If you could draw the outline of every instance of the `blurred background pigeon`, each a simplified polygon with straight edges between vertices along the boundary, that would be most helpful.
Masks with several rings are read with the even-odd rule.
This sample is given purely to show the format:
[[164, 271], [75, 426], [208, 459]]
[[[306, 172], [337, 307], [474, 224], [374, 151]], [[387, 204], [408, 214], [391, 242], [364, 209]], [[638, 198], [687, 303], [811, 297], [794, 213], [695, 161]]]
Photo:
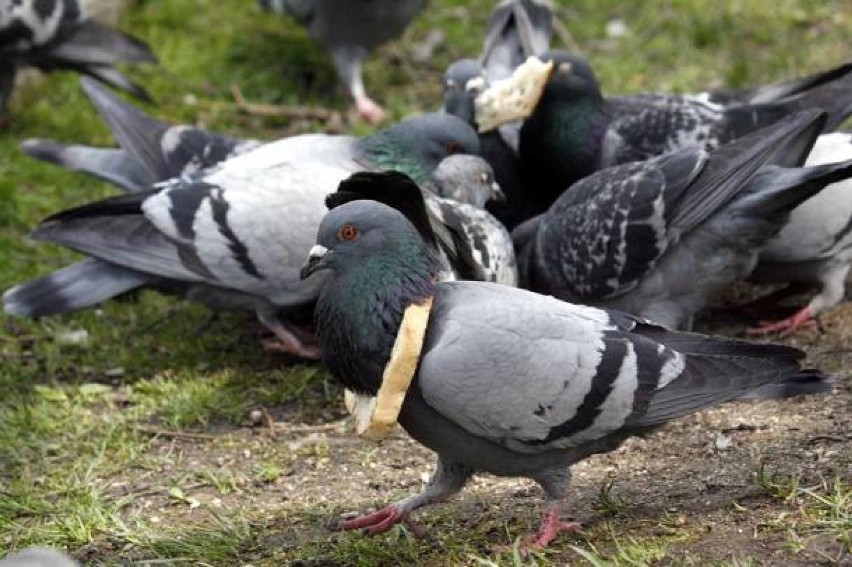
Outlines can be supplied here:
[[344, 2], [333, 0], [259, 0], [262, 7], [291, 17], [307, 28], [312, 38], [323, 45], [331, 53], [340, 82], [354, 101], [358, 112], [364, 119], [373, 124], [381, 122], [385, 117], [385, 111], [367, 93], [362, 80], [362, 65], [369, 52], [380, 45], [402, 34], [411, 21], [426, 7], [428, 0], [348, 0]]
[[363, 516], [342, 521], [340, 529], [362, 529], [368, 534], [382, 533], [401, 521], [413, 526], [409, 515], [418, 508], [442, 501], [460, 490], [475, 471], [530, 478], [541, 485], [546, 496], [541, 529], [530, 543], [535, 547], [546, 547], [560, 532], [580, 529], [579, 523], [563, 521], [563, 502], [570, 478], [570, 465], [593, 454], [614, 450], [628, 436], [645, 432], [667, 421], [732, 399], [754, 388], [799, 376], [803, 352], [789, 347], [758, 344], [673, 332], [627, 315], [572, 304], [522, 290], [483, 282], [435, 282], [441, 268], [419, 231], [400, 212], [374, 201], [355, 201], [334, 208], [324, 218], [302, 274], [328, 271], [332, 274], [317, 303], [315, 323], [325, 363], [346, 388], [358, 394], [376, 395], [406, 307], [430, 298], [433, 302], [417, 373], [405, 397], [398, 421], [411, 436], [438, 454], [437, 468], [424, 491]]
[[44, 71], [61, 70], [72, 70], [89, 75], [146, 101], [152, 100], [145, 89], [129, 80], [113, 66], [120, 63], [156, 63], [157, 59], [145, 43], [88, 17], [77, 0], [0, 0], [0, 113], [4, 112], [13, 87], [17, 68], [36, 67]]

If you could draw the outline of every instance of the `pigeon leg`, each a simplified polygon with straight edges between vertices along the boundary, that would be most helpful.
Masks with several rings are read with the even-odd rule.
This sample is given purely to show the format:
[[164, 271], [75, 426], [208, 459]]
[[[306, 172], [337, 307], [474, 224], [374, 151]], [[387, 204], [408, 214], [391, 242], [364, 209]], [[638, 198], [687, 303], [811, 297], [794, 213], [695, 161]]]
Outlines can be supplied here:
[[282, 320], [273, 313], [268, 313], [264, 310], [258, 310], [257, 314], [261, 323], [275, 335], [275, 340], [266, 340], [262, 342], [264, 349], [268, 352], [277, 352], [294, 355], [309, 360], [318, 360], [321, 356], [321, 352], [315, 338], [312, 334]]
[[546, 501], [540, 529], [532, 539], [522, 544], [524, 548], [540, 549], [548, 546], [561, 532], [575, 532], [581, 529], [581, 524], [577, 522], [567, 522], [560, 519], [560, 515], [563, 505], [562, 499], [570, 482], [571, 476], [570, 468], [559, 468], [546, 470], [536, 479], [544, 489]]
[[362, 63], [367, 54], [363, 47], [349, 45], [341, 46], [332, 53], [336, 69], [341, 82], [345, 85], [356, 106], [359, 115], [371, 124], [377, 124], [385, 120], [386, 114], [382, 107], [375, 102], [367, 95], [362, 78]]
[[810, 304], [797, 311], [792, 315], [782, 320], [771, 322], [763, 322], [756, 327], [751, 327], [746, 330], [746, 334], [750, 336], [760, 336], [777, 333], [782, 337], [786, 337], [791, 335], [801, 327], [808, 326], [816, 324]]
[[352, 519], [339, 522], [335, 529], [346, 531], [363, 528], [366, 535], [375, 535], [391, 529], [397, 523], [404, 522], [416, 536], [421, 537], [426, 536], [426, 530], [409, 519], [410, 513], [419, 508], [443, 501], [460, 490], [471, 476], [473, 471], [467, 467], [445, 459], [439, 456], [436, 470], [426, 487], [421, 493], [414, 495], [369, 514], [365, 514]]
[[725, 305], [720, 309], [731, 312], [747, 317], [757, 317], [770, 311], [778, 307], [778, 304], [786, 299], [804, 291], [809, 286], [794, 285], [792, 284], [742, 304], [737, 304]]

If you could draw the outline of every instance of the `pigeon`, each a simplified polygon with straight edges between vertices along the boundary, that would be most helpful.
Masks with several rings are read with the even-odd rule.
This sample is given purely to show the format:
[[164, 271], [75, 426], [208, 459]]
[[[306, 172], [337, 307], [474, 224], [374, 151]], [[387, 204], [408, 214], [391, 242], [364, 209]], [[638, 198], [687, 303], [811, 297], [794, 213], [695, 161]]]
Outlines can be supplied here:
[[[496, 6], [491, 16], [482, 54], [479, 59], [461, 59], [450, 65], [444, 75], [443, 110], [459, 117], [478, 129], [474, 109], [474, 96], [491, 83], [507, 77], [530, 56], [543, 54], [549, 47], [552, 34], [552, 3], [548, 0], [505, 0]], [[519, 121], [503, 125], [500, 129], [479, 133], [482, 156], [493, 166], [498, 183], [506, 196], [505, 204], [492, 203], [490, 210], [511, 229], [527, 216], [522, 209], [524, 204], [518, 169], [518, 139], [521, 125]]]
[[809, 92], [767, 103], [737, 105], [726, 108], [687, 96], [660, 94], [646, 94], [605, 98], [602, 94], [591, 66], [582, 56], [554, 49], [541, 57], [545, 60], [554, 61], [556, 67], [532, 115], [524, 121], [520, 135], [521, 180], [532, 212], [544, 212], [569, 185], [596, 171], [614, 165], [643, 160], [689, 146], [711, 149], [775, 122], [780, 118], [805, 107], [820, 106], [830, 114], [825, 128], [830, 131], [852, 112], [852, 72], [846, 72], [836, 79], [831, 97], [822, 97], [819, 89], [812, 98]]
[[[503, 225], [482, 207], [488, 200], [502, 197], [489, 165], [481, 157], [458, 154], [444, 159], [436, 169], [430, 182], [422, 189], [404, 174], [396, 172], [367, 172], [354, 175], [335, 193], [326, 198], [326, 204], [330, 209], [351, 200], [367, 199], [383, 203], [400, 211], [416, 226], [421, 227], [421, 232], [440, 258], [445, 268], [441, 273], [440, 281], [465, 280], [488, 281], [514, 286], [518, 284], [517, 267], [511, 237]], [[453, 195], [457, 198], [442, 197], [438, 195]]]
[[358, 112], [368, 122], [376, 124], [384, 120], [386, 112], [367, 95], [362, 78], [362, 64], [368, 53], [380, 45], [402, 34], [411, 21], [426, 7], [428, 0], [352, 0], [345, 2], [330, 0], [259, 0], [262, 7], [277, 13], [291, 16], [299, 23], [307, 28], [311, 37], [330, 51], [340, 81], [354, 101]]
[[716, 295], [752, 272], [762, 247], [785, 225], [792, 210], [830, 184], [852, 176], [852, 161], [800, 168], [825, 123], [825, 112], [814, 109], [799, 112], [711, 152], [692, 146], [648, 160], [606, 168], [570, 186], [545, 213], [516, 228], [514, 234], [523, 286], [538, 292], [552, 294], [561, 299], [622, 310], [670, 328], [691, 328], [692, 317]]
[[311, 246], [312, 236], [325, 210], [322, 199], [350, 174], [367, 169], [405, 171], [416, 183], [424, 183], [443, 157], [456, 153], [478, 153], [478, 141], [473, 130], [459, 119], [442, 114], [429, 114], [411, 118], [364, 139], [310, 133], [265, 144], [222, 162], [200, 175], [174, 178], [141, 191], [129, 193], [63, 211], [44, 219], [32, 237], [60, 244], [87, 254], [90, 258], [33, 281], [13, 287], [3, 295], [6, 313], [33, 318], [81, 309], [139, 287], [171, 283], [184, 285], [187, 297], [216, 309], [252, 309], [279, 340], [281, 349], [304, 358], [316, 358], [318, 350], [297, 336], [300, 330], [287, 322], [287, 315], [313, 304], [324, 278], [301, 281], [298, 276], [300, 258]]
[[0, 560], [0, 567], [79, 567], [79, 563], [73, 560], [66, 555], [58, 551], [49, 548], [39, 547], [32, 547], [21, 551], [13, 553]]
[[257, 148], [262, 144], [259, 140], [233, 138], [187, 125], [170, 125], [157, 120], [134, 106], [121, 100], [110, 91], [91, 79], [84, 77], [81, 81], [84, 91], [109, 127], [121, 148], [100, 148], [62, 143], [47, 139], [29, 139], [22, 142], [21, 149], [30, 156], [72, 170], [84, 172], [106, 181], [125, 191], [136, 192], [148, 189], [151, 184], [177, 177], [186, 177], [206, 171], [221, 162]]
[[546, 547], [560, 532], [578, 530], [579, 523], [564, 521], [562, 501], [571, 476], [570, 465], [593, 454], [611, 451], [630, 435], [643, 433], [670, 420], [735, 398], [756, 387], [799, 377], [804, 353], [791, 347], [752, 343], [672, 331], [624, 313], [573, 304], [525, 290], [488, 282], [438, 282], [435, 277], [442, 267], [421, 234], [399, 211], [380, 203], [362, 200], [343, 204], [331, 210], [320, 223], [317, 237], [302, 270], [303, 278], [319, 272], [330, 272], [330, 279], [319, 295], [314, 321], [325, 364], [346, 388], [360, 395], [376, 395], [406, 307], [431, 298], [431, 310], [417, 368], [397, 421], [416, 440], [437, 453], [437, 468], [424, 490], [372, 513], [340, 522], [340, 530], [362, 529], [368, 534], [382, 533], [399, 522], [412, 523], [410, 514], [418, 508], [444, 500], [459, 491], [475, 472], [532, 478], [544, 488], [545, 504], [541, 528], [530, 545]]
[[[842, 300], [845, 292], [845, 284], [852, 261], [852, 180], [846, 179], [826, 188], [793, 210], [787, 223], [781, 230], [761, 251], [757, 265], [749, 277], [752, 281], [764, 283], [817, 284], [822, 289], [807, 304], [782, 320], [768, 322], [748, 330], [749, 334], [759, 335], [779, 332], [783, 335], [790, 334]], [[852, 160], [852, 133], [835, 132], [820, 136], [806, 162], [807, 167]], [[788, 292], [795, 293], [797, 287], [793, 285], [770, 297], [757, 301], [763, 304], [780, 301]]]
[[4, 111], [12, 90], [17, 69], [24, 67], [36, 67], [44, 71], [61, 70], [76, 70], [149, 102], [151, 98], [144, 88], [130, 81], [115, 69], [114, 65], [120, 63], [156, 63], [157, 59], [148, 46], [139, 40], [87, 17], [78, 0], [0, 0], [0, 114]]

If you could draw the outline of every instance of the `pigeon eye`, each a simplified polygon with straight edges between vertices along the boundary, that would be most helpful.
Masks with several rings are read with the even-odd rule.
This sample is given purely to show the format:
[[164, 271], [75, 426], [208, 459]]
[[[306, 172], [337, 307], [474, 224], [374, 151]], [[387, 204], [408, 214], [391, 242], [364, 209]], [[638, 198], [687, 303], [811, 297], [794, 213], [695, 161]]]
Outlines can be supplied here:
[[480, 174], [480, 182], [483, 184], [485, 184], [489, 182], [489, 177], [487, 173], [484, 172]]
[[451, 155], [454, 154], [458, 153], [461, 151], [461, 147], [459, 143], [457, 142], [451, 141], [446, 144], [446, 149], [447, 153]]
[[339, 229], [338, 234], [339, 239], [343, 241], [351, 241], [356, 239], [359, 234], [359, 230], [354, 225], [350, 224], [345, 224]]

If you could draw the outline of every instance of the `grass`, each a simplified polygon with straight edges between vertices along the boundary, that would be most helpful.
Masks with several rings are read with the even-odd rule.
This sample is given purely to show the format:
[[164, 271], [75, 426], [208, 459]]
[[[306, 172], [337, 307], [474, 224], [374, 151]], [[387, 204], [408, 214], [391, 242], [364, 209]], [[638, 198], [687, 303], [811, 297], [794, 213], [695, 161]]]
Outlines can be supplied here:
[[[473, 504], [468, 499], [427, 513], [429, 524], [439, 527], [436, 541], [417, 541], [402, 527], [384, 538], [368, 539], [354, 533], [329, 537], [322, 525], [345, 506], [360, 507], [316, 490], [333, 472], [342, 449], [309, 432], [339, 417], [337, 386], [316, 366], [284, 366], [260, 352], [251, 316], [223, 315], [214, 319], [202, 308], [150, 293], [91, 311], [36, 322], [0, 317], [0, 553], [39, 543], [70, 549], [81, 559], [109, 563], [148, 559], [195, 564], [392, 564], [543, 565], [567, 561], [597, 565], [639, 565], [716, 559], [672, 544], [697, 537], [682, 526], [633, 536], [632, 508], [610, 484], [601, 484], [599, 508], [607, 520], [575, 538], [561, 540], [555, 551], [523, 558], [511, 552], [494, 554], [492, 546], [512, 541], [533, 528], [535, 518], [484, 511], [474, 523], [462, 520]], [[141, 3], [126, 14], [120, 26], [151, 43], [163, 66], [131, 71], [150, 88], [159, 105], [145, 109], [166, 122], [190, 122], [235, 135], [268, 139], [299, 132], [326, 130], [366, 134], [371, 128], [349, 120], [328, 57], [292, 22], [261, 13], [252, 2], [172, 0]], [[838, 64], [849, 57], [852, 14], [847, 2], [814, 0], [694, 1], [628, 3], [611, 0], [559, 2], [559, 13], [570, 34], [560, 40], [589, 55], [607, 92], [688, 91], [713, 86], [738, 87], [787, 78]], [[44, 215], [114, 192], [103, 183], [26, 158], [16, 148], [21, 139], [36, 136], [103, 146], [114, 143], [70, 74], [55, 74], [29, 87], [14, 100], [12, 125], [0, 133], [0, 286], [4, 289], [76, 259], [68, 250], [28, 240], [25, 235]], [[435, 0], [402, 40], [385, 47], [366, 65], [367, 88], [398, 118], [438, 107], [441, 72], [453, 59], [478, 53], [491, 2]], [[809, 546], [813, 538], [829, 537], [849, 548], [849, 478], [837, 477], [820, 484], [798, 484], [769, 476], [761, 482], [776, 504], [776, 516], [763, 523], [766, 530], [782, 532], [791, 554]], [[253, 102], [325, 106], [345, 116], [342, 121], [253, 117], [237, 113], [229, 90], [233, 83]], [[434, 28], [445, 30], [445, 40], [427, 62], [411, 63], [410, 52]], [[308, 428], [267, 435], [248, 416], [261, 407], [278, 421]], [[370, 471], [382, 454], [356, 443], [358, 466]], [[409, 493], [412, 488], [389, 484], [392, 489], [368, 494], [375, 502]], [[605, 37], [606, 23], [621, 18], [628, 32], [619, 39]], [[281, 494], [309, 493], [292, 506]], [[748, 556], [729, 564], [751, 565]]]

